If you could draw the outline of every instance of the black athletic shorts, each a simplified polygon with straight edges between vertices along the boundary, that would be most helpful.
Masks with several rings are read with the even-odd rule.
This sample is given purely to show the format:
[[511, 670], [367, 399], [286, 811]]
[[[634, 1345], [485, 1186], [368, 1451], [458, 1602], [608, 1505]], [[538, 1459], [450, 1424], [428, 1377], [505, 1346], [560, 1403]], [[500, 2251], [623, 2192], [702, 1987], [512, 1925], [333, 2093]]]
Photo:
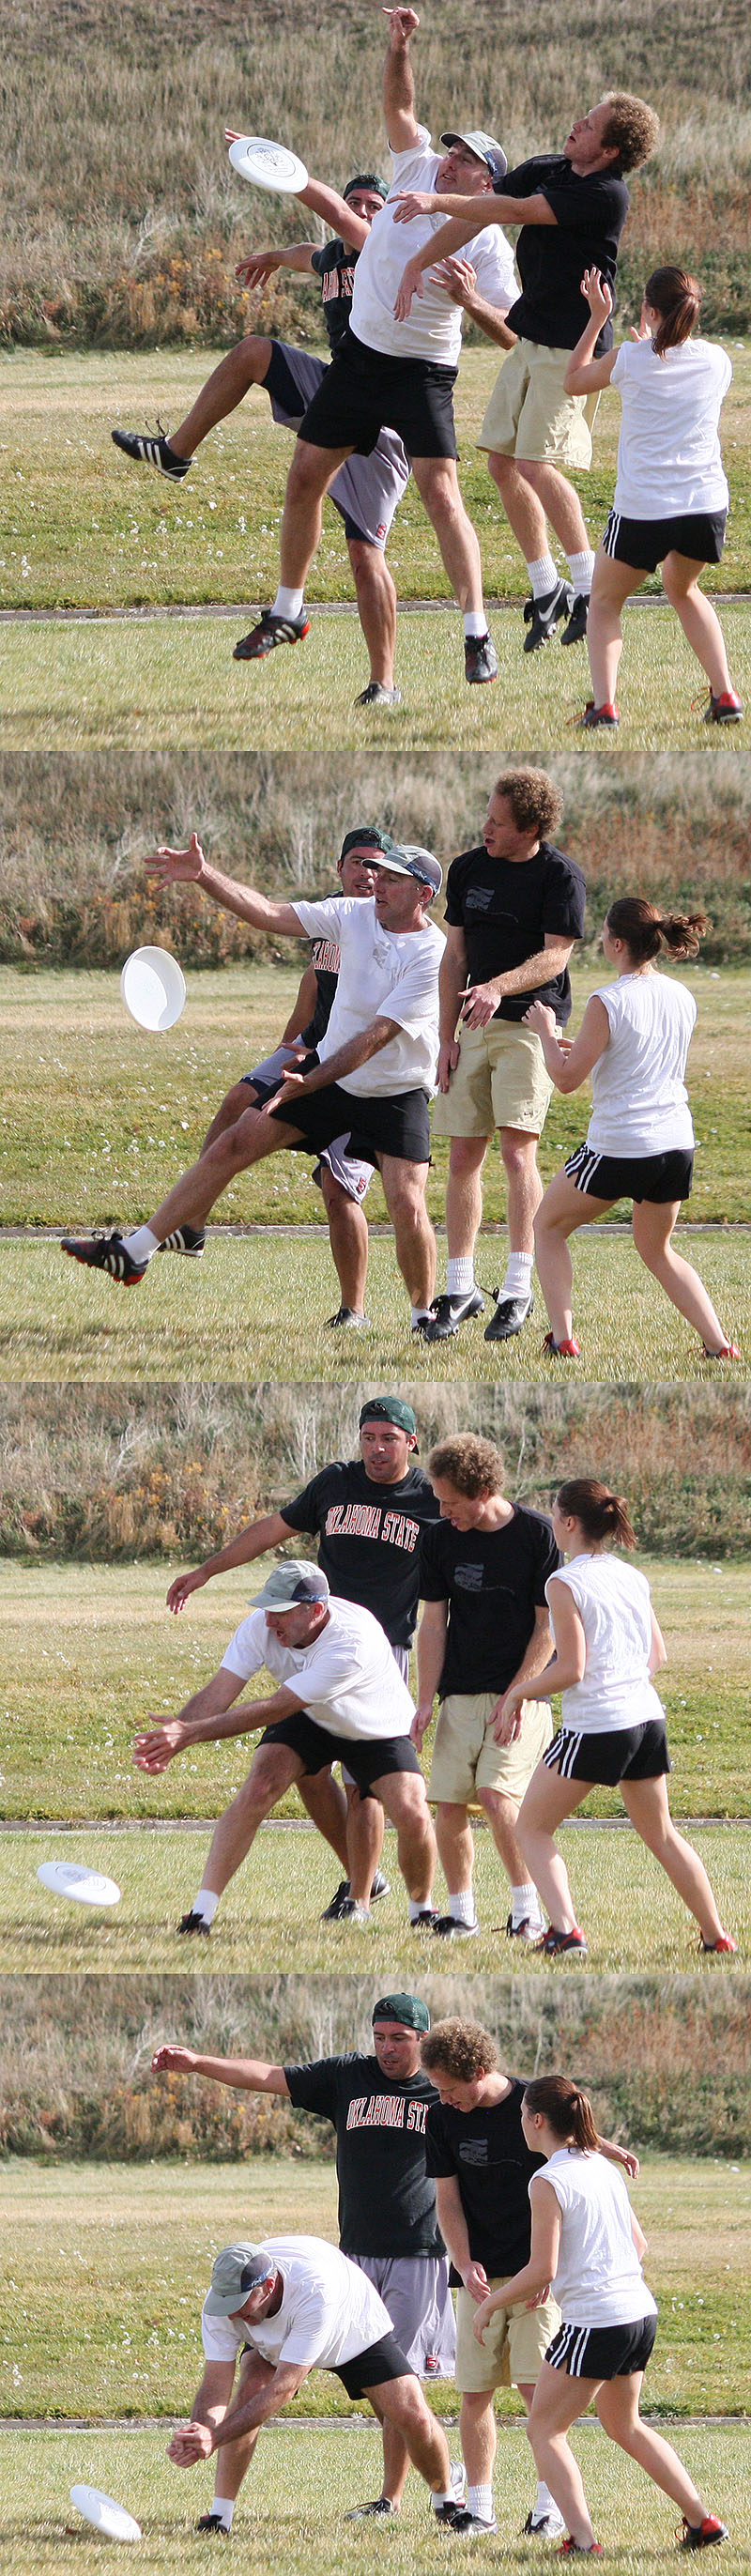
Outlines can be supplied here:
[[655, 571], [671, 550], [701, 564], [719, 563], [723, 550], [727, 511], [714, 514], [695, 513], [653, 520], [631, 518], [611, 509], [601, 543], [610, 558], [645, 573]]
[[398, 2343], [396, 2336], [392, 2332], [386, 2334], [362, 2353], [344, 2363], [334, 2367], [335, 2374], [339, 2377], [352, 2400], [366, 2394], [369, 2388], [406, 2376], [412, 2376], [411, 2366]]
[[624, 1779], [636, 1780], [657, 1778], [669, 1774], [671, 1767], [664, 1720], [651, 1719], [633, 1727], [621, 1727], [592, 1732], [560, 1727], [542, 1758], [543, 1763], [562, 1778], [588, 1781], [592, 1784], [617, 1786]]
[[457, 448], [452, 397], [457, 370], [425, 359], [393, 357], [365, 345], [348, 326], [342, 342], [304, 416], [297, 437], [323, 449], [351, 448], [361, 454], [371, 454], [384, 427], [398, 432], [408, 457], [457, 457]]
[[333, 1763], [343, 1763], [362, 1795], [370, 1795], [373, 1781], [397, 1772], [421, 1772], [414, 1744], [410, 1737], [354, 1739], [335, 1735], [317, 1724], [306, 1711], [298, 1711], [277, 1722], [265, 1730], [259, 1739], [261, 1744], [284, 1743], [301, 1758], [306, 1774], [315, 1774]]
[[655, 2342], [657, 2319], [653, 2313], [632, 2322], [600, 2328], [562, 2322], [544, 2358], [553, 2367], [573, 2377], [603, 2381], [643, 2372], [650, 2357]]
[[[267, 1114], [301, 1129], [301, 1139], [290, 1148], [318, 1155], [338, 1137], [349, 1135], [348, 1152], [351, 1157], [376, 1165], [380, 1154], [420, 1164], [430, 1162], [430, 1134], [428, 1097], [421, 1089], [392, 1094], [355, 1095], [334, 1082], [298, 1099], [291, 1098]], [[315, 1054], [304, 1060], [300, 1070], [310, 1071], [319, 1060]]]
[[620, 1157], [604, 1154], [584, 1142], [573, 1152], [565, 1164], [565, 1170], [580, 1193], [613, 1202], [623, 1197], [631, 1199], [635, 1203], [668, 1204], [688, 1199], [692, 1185], [694, 1155], [692, 1149], [672, 1149], [663, 1153], [642, 1157]]

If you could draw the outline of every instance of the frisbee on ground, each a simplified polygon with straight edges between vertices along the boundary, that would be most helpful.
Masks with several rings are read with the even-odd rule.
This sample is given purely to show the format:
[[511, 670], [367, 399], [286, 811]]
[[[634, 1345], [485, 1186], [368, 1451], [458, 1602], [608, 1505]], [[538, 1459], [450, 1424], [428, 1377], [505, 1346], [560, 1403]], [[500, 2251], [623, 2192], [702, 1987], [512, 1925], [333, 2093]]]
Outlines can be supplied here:
[[132, 2515], [105, 2493], [87, 2484], [76, 2484], [70, 2490], [70, 2500], [85, 2520], [104, 2536], [117, 2540], [132, 2542], [142, 2538], [141, 2527]]
[[148, 1031], [161, 1032], [173, 1026], [183, 1012], [186, 996], [186, 983], [180, 964], [171, 954], [153, 946], [145, 946], [132, 953], [126, 961], [121, 972], [121, 995], [129, 1014], [139, 1026]]
[[296, 194], [306, 186], [308, 179], [307, 168], [297, 155], [284, 146], [262, 137], [239, 136], [229, 147], [230, 162], [239, 175], [252, 184], [273, 192]]
[[120, 1901], [121, 1890], [113, 1879], [98, 1871], [82, 1865], [62, 1860], [43, 1863], [38, 1867], [37, 1875], [42, 1884], [54, 1894], [91, 1907], [112, 1907]]

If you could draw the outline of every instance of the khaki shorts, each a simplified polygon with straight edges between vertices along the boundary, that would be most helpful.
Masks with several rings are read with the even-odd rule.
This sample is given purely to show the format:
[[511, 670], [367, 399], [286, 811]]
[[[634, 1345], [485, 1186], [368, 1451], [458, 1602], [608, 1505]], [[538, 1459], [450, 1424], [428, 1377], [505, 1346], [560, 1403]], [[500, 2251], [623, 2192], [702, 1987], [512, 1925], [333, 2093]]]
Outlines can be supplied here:
[[477, 443], [481, 449], [526, 460], [551, 463], [560, 468], [589, 468], [592, 457], [591, 433], [600, 395], [575, 396], [564, 392], [564, 378], [571, 350], [555, 348], [521, 339], [510, 352], [501, 369], [487, 409]]
[[[508, 2310], [498, 2309], [487, 2324], [482, 2346], [474, 2335], [473, 2324], [477, 2303], [462, 2286], [457, 2295], [457, 2331], [456, 2384], [461, 2393], [491, 2392], [500, 2386], [535, 2384], [541, 2364], [560, 2322], [560, 2313], [554, 2300], [549, 2297], [543, 2306], [531, 2310], [519, 2303]], [[489, 2284], [493, 2290], [501, 2286], [502, 2276], [494, 2276]]]
[[437, 1803], [476, 1804], [478, 1789], [496, 1789], [519, 1806], [533, 1772], [552, 1739], [553, 1727], [550, 1705], [545, 1701], [523, 1702], [521, 1734], [509, 1745], [497, 1744], [489, 1721], [500, 1694], [490, 1692], [475, 1694], [452, 1694], [442, 1701], [437, 1721], [428, 1794]]
[[439, 1094], [432, 1107], [433, 1134], [461, 1138], [488, 1138], [498, 1128], [509, 1128], [540, 1136], [554, 1088], [545, 1067], [540, 1041], [533, 1031], [516, 1022], [493, 1019], [483, 1029], [462, 1029], [459, 1060], [447, 1092]]

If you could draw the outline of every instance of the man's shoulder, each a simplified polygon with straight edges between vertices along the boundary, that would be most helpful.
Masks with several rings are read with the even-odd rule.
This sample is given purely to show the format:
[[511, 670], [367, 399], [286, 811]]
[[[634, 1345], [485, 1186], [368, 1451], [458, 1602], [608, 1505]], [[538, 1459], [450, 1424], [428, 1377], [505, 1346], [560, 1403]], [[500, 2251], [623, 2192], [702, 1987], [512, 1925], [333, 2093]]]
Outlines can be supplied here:
[[485, 845], [481, 843], [460, 852], [453, 857], [450, 863], [447, 875], [447, 889], [450, 882], [452, 889], [457, 885], [462, 884], [475, 872], [492, 866]]
[[530, 157], [504, 174], [503, 178], [494, 183], [494, 193], [501, 197], [508, 195], [532, 194], [548, 180], [559, 179], [564, 180], [570, 166], [562, 155], [539, 154]]
[[552, 881], [564, 878], [586, 891], [586, 882], [582, 871], [576, 860], [556, 845], [550, 843], [546, 840], [541, 840], [538, 856], [544, 863], [546, 876]]
[[358, 255], [356, 249], [347, 246], [340, 236], [314, 248], [311, 257], [311, 265], [317, 275], [325, 276], [335, 269], [353, 266]]

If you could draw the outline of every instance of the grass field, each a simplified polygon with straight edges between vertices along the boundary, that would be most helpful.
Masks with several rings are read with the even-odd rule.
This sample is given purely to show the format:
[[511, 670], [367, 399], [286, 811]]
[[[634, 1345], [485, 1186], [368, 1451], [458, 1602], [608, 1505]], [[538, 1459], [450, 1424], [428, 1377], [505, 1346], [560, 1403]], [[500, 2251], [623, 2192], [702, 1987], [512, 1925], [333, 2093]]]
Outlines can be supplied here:
[[[1, 1811], [9, 1819], [93, 1820], [202, 1818], [227, 1804], [247, 1772], [253, 1738], [203, 1747], [173, 1763], [159, 1780], [151, 1781], [132, 1767], [132, 1740], [149, 1711], [175, 1711], [218, 1665], [229, 1637], [264, 1577], [265, 1559], [197, 1592], [178, 1621], [164, 1607], [169, 1572], [164, 1566], [40, 1565], [7, 1561], [1, 1568], [6, 1710]], [[644, 1557], [668, 1650], [668, 1666], [660, 1687], [667, 1713], [675, 1768], [674, 1803], [685, 1817], [736, 1817], [748, 1814], [747, 1781], [740, 1756], [751, 1689], [751, 1637], [747, 1623], [749, 1562], [713, 1564], [704, 1558], [678, 1562]], [[328, 1869], [331, 1857], [318, 1840], [270, 1836], [274, 1851], [296, 1855], [294, 1868]], [[622, 1812], [616, 1793], [600, 1792], [590, 1812], [616, 1816]], [[270, 1685], [261, 1675], [247, 1695], [258, 1698]], [[294, 1791], [280, 1812], [301, 1815]], [[14, 1868], [20, 1868], [26, 1844], [13, 1843]], [[41, 1920], [57, 1921], [44, 1897]]]

